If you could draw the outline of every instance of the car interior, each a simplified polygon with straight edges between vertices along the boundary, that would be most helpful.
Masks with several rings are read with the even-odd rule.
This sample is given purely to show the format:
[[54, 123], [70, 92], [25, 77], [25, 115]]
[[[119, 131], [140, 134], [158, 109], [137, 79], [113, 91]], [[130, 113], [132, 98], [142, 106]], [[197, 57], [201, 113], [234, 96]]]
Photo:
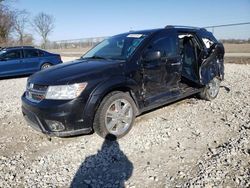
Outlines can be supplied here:
[[182, 60], [182, 76], [187, 79], [193, 81], [197, 82], [199, 79], [199, 56], [201, 52], [201, 50], [197, 41], [193, 35], [191, 34], [185, 34], [181, 33], [178, 35], [180, 47], [180, 52]]

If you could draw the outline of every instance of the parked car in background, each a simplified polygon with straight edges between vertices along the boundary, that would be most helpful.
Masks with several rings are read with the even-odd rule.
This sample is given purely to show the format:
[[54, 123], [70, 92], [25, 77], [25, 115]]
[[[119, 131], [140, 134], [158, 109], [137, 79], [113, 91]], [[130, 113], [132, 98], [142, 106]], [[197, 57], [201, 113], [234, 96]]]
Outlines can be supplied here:
[[12, 47], [2, 48], [0, 51], [0, 77], [16, 76], [23, 75], [28, 75], [36, 72], [43, 69], [50, 67], [50, 66], [62, 63], [62, 62], [61, 58], [59, 54], [55, 54], [39, 49], [29, 46], [18, 46], [16, 47]]
[[212, 100], [216, 98], [219, 92], [220, 87], [220, 83], [224, 78], [224, 47], [212, 34], [205, 29], [201, 28], [174, 26], [168, 26], [164, 28], [140, 31], [135, 31], [114, 36], [105, 40], [90, 50], [78, 60], [70, 63], [59, 65], [32, 75], [28, 80], [26, 92], [22, 95], [22, 108], [23, 114], [35, 129], [47, 134], [63, 137], [88, 133], [94, 130], [96, 133], [104, 138], [120, 138], [127, 134], [134, 123], [135, 117], [147, 111], [198, 93], [202, 99], [208, 100]]

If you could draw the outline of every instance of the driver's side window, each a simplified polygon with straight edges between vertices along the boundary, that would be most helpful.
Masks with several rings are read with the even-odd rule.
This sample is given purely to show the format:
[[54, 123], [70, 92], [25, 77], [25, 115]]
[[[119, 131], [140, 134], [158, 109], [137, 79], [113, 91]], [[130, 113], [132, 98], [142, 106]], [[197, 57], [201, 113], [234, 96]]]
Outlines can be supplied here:
[[161, 36], [163, 37], [158, 37], [152, 40], [148, 46], [146, 47], [145, 52], [146, 53], [150, 51], [153, 52], [159, 51], [161, 55], [161, 57], [171, 57], [176, 56], [177, 52], [176, 43], [176, 39], [170, 36]]

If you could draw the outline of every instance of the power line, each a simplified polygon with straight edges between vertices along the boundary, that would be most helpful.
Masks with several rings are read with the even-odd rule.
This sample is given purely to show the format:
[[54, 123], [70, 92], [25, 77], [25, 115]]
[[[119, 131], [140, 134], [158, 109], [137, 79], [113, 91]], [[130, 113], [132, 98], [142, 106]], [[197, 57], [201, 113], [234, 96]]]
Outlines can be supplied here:
[[[79, 43], [84, 42], [82, 43], [91, 42], [99, 42], [108, 37], [94, 37], [92, 38], [87, 38], [77, 39], [67, 40], [63, 40], [53, 41], [60, 44], [60, 43], [64, 44], [62, 43]], [[236, 26], [243, 25], [250, 25], [250, 22], [244, 22], [240, 23], [235, 23], [227, 24], [217, 25], [213, 25], [202, 27], [208, 29], [212, 29], [212, 33], [214, 33], [214, 30], [215, 28], [224, 27]]]
[[246, 25], [250, 24], [250, 22], [242, 22], [244, 23], [240, 23], [226, 24], [221, 25], [207, 26], [203, 28], [211, 28], [224, 27], [234, 26], [241, 25]]

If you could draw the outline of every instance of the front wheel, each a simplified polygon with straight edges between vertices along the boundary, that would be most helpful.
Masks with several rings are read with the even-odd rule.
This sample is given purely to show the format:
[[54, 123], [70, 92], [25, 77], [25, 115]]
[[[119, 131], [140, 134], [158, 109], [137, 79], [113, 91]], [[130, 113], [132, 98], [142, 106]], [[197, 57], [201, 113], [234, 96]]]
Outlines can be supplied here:
[[213, 78], [205, 87], [201, 93], [200, 92], [200, 97], [203, 99], [211, 101], [212, 100], [216, 98], [219, 92], [220, 86], [220, 80], [217, 78]]
[[133, 100], [130, 96], [129, 94], [122, 92], [112, 92], [105, 97], [101, 103], [95, 115], [93, 127], [96, 133], [100, 136], [107, 139], [112, 140], [118, 139], [121, 138], [127, 134], [131, 129], [133, 125], [136, 113], [136, 108], [135, 104]]

